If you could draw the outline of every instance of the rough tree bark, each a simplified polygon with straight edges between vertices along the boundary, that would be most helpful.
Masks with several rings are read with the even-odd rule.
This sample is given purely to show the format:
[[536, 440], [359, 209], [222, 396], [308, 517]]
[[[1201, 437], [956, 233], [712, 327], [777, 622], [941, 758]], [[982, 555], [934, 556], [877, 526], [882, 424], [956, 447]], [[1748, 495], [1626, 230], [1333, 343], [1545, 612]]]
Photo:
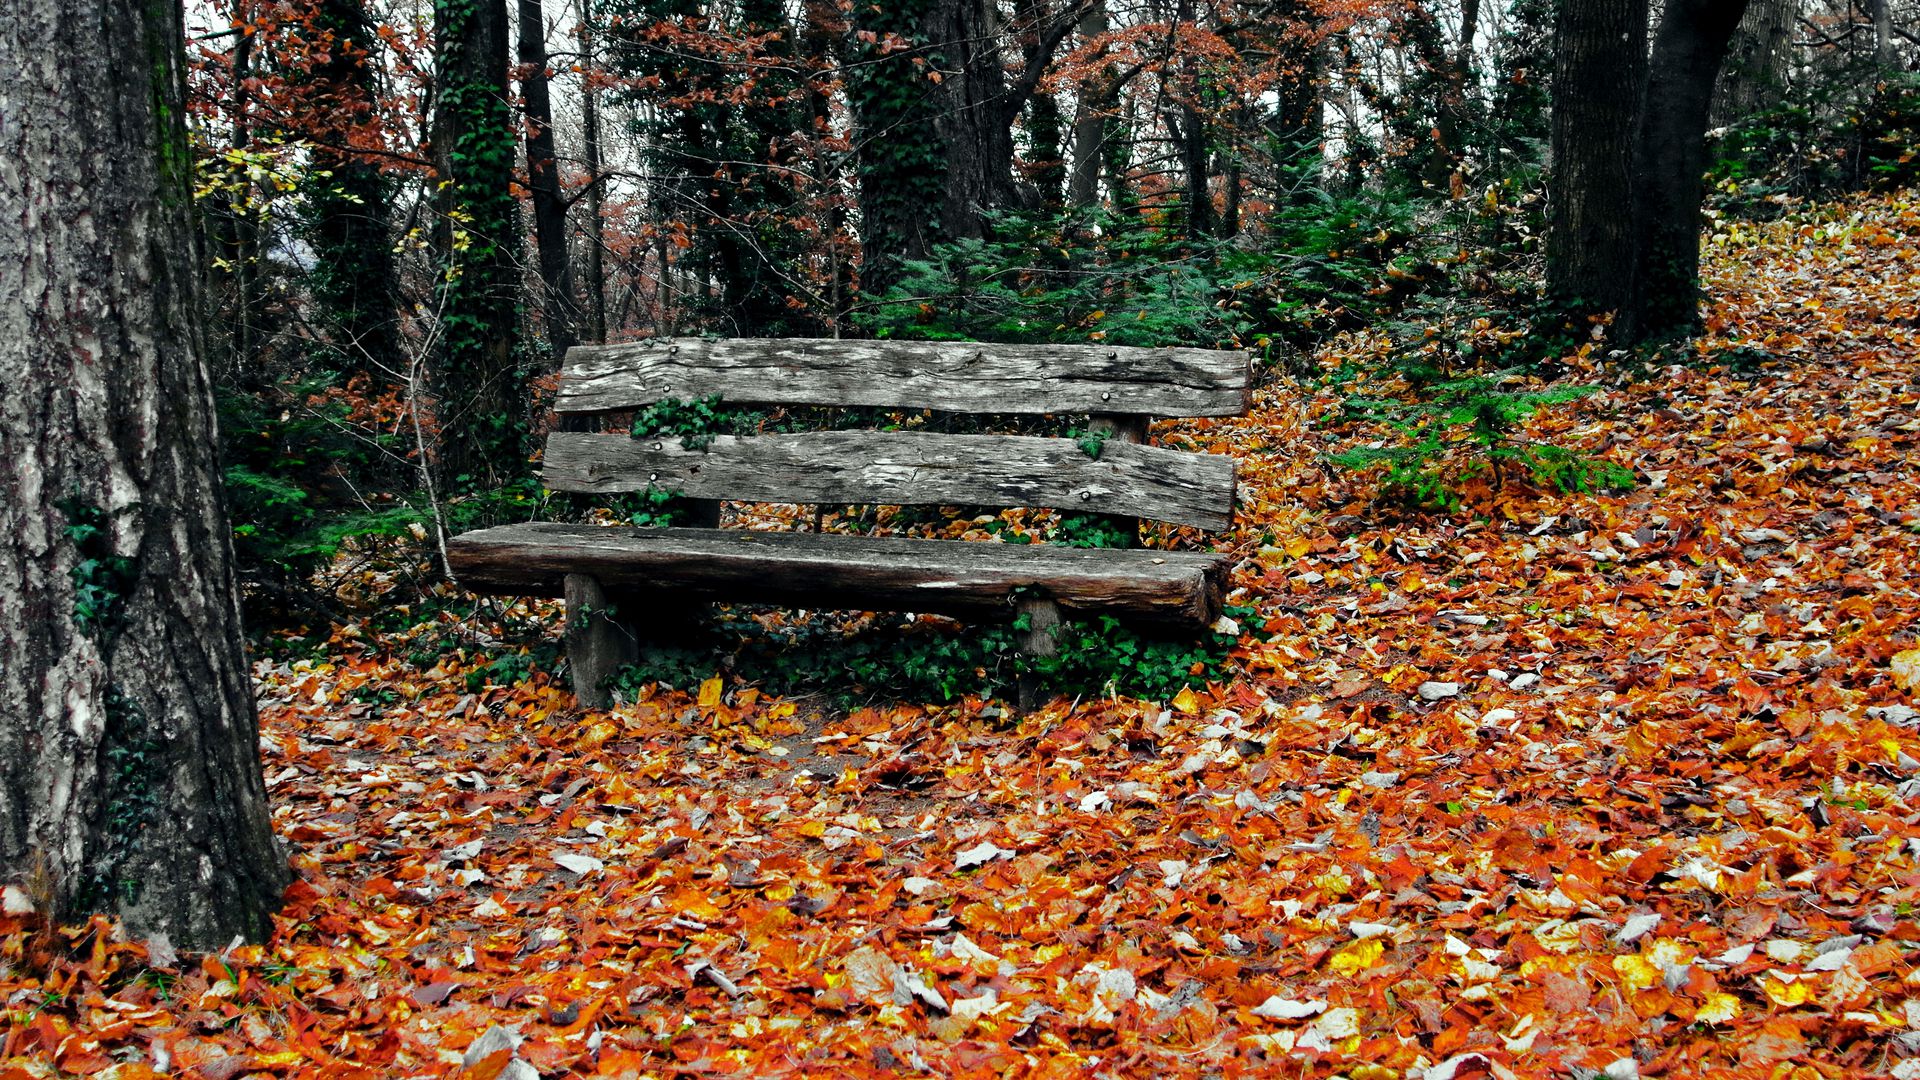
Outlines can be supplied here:
[[935, 0], [923, 25], [924, 38], [934, 50], [934, 63], [945, 77], [936, 85], [932, 123], [944, 150], [947, 180], [941, 220], [949, 237], [980, 237], [986, 232], [982, 211], [1016, 205], [1013, 171], [1014, 150], [1011, 125], [1025, 99], [1016, 102], [1009, 93], [1000, 46], [1003, 30], [997, 4], [987, 0]]
[[[1098, 185], [1104, 160], [1103, 143], [1107, 130], [1107, 113], [1113, 106], [1111, 79], [1103, 74], [1098, 80], [1082, 84], [1077, 95], [1077, 110], [1072, 129], [1072, 160], [1068, 186], [1068, 202], [1075, 207], [1089, 207], [1098, 204]], [[1078, 22], [1077, 33], [1083, 43], [1095, 40], [1109, 32], [1109, 20], [1105, 0], [1096, 0]]]
[[604, 217], [602, 209], [602, 161], [598, 86], [595, 80], [599, 70], [596, 54], [596, 33], [594, 0], [581, 0], [581, 21], [578, 34], [582, 71], [583, 156], [589, 184], [585, 193], [587, 224], [585, 266], [587, 297], [588, 338], [595, 343], [605, 343], [607, 328], [604, 258]]
[[452, 486], [492, 487], [527, 468], [518, 436], [524, 400], [512, 355], [521, 282], [517, 264], [518, 210], [512, 191], [516, 145], [508, 102], [508, 25], [505, 0], [433, 0], [435, 38], [439, 71], [433, 146], [436, 173], [442, 182], [436, 246], [446, 266], [440, 301], [442, 340], [436, 374], [440, 435], [437, 464]]
[[313, 194], [308, 238], [318, 264], [309, 278], [321, 319], [339, 351], [342, 372], [370, 370], [390, 379], [405, 372], [406, 364], [398, 332], [397, 285], [391, 249], [390, 184], [378, 167], [345, 150], [346, 132], [372, 122], [376, 106], [373, 64], [368, 59], [375, 40], [362, 0], [316, 0], [309, 20], [315, 36], [309, 47], [327, 57], [312, 70], [317, 118], [325, 129], [309, 131], [315, 170], [332, 178]]
[[543, 314], [549, 347], [556, 364], [577, 340], [578, 306], [574, 298], [566, 235], [568, 202], [562, 193], [557, 164], [547, 69], [546, 28], [541, 0], [518, 0], [518, 59], [521, 66], [521, 87], [525, 110], [525, 145], [539, 272], [543, 287]]
[[1787, 82], [1788, 66], [1792, 58], [1792, 36], [1799, 14], [1799, 0], [1755, 0], [1741, 20], [1731, 42], [1713, 106], [1713, 125], [1726, 126], [1766, 109], [1780, 101]]
[[180, 6], [79, 0], [15, 0], [0, 13], [0, 216], [0, 370], [0, 568], [0, 880], [22, 883], [61, 920], [99, 911], [119, 914], [135, 934], [165, 933], [175, 945], [214, 950], [238, 935], [263, 938], [288, 877], [286, 860], [271, 833], [226, 520], [222, 507], [207, 351], [197, 332], [191, 166], [185, 137]]
[[1749, 0], [1668, 0], [1652, 49], [1634, 159], [1635, 195], [1632, 216], [1636, 260], [1626, 304], [1619, 318], [1619, 337], [1630, 342], [1692, 332], [1699, 326], [1699, 254], [1704, 177], [1707, 166], [1706, 137], [1715, 82], [1734, 31], [1746, 9]]
[[1554, 91], [1551, 131], [1551, 177], [1546, 287], [1551, 302], [1575, 316], [1618, 310], [1625, 302], [1634, 258], [1632, 149], [1647, 58], [1647, 0], [1562, 0], [1556, 7]]

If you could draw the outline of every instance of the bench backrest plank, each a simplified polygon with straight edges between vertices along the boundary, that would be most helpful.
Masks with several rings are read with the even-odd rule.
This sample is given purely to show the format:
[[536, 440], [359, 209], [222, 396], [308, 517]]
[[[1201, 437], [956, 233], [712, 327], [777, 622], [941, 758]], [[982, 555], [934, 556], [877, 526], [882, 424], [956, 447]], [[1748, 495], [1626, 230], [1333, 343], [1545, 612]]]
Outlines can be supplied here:
[[920, 432], [825, 431], [737, 438], [723, 435], [703, 449], [687, 449], [677, 438], [555, 432], [548, 439], [542, 479], [551, 490], [582, 492], [640, 491], [652, 487], [698, 498], [797, 503], [1033, 507], [1134, 516], [1219, 531], [1232, 523], [1236, 462], [1229, 456], [1183, 452], [1111, 440], [1103, 445], [1096, 460], [1072, 440], [1025, 436], [944, 434]]
[[602, 412], [640, 408], [668, 398], [690, 401], [717, 395], [730, 404], [841, 406], [1004, 414], [1091, 413], [1176, 417], [1244, 415], [1250, 406], [1250, 363], [1246, 352], [1210, 349], [801, 339], [718, 339], [676, 338], [570, 349], [554, 406], [559, 413]]

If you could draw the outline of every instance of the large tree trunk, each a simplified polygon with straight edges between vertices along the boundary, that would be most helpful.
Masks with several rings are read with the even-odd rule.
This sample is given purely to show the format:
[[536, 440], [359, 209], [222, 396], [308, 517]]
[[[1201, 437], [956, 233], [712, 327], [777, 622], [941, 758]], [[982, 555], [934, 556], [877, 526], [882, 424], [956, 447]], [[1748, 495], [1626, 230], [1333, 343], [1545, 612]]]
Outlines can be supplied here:
[[1635, 199], [1631, 217], [1635, 230], [1636, 264], [1626, 305], [1620, 317], [1621, 337], [1629, 342], [1691, 332], [1699, 325], [1699, 251], [1707, 153], [1705, 140], [1715, 82], [1733, 33], [1749, 0], [1668, 0], [1653, 47], [1635, 157]]
[[1895, 56], [1893, 47], [1894, 31], [1892, 12], [1893, 0], [1870, 0], [1875, 43], [1874, 52], [1875, 65], [1884, 73], [1895, 68]]
[[1002, 29], [994, 0], [934, 0], [923, 33], [942, 76], [934, 102], [933, 125], [944, 148], [947, 180], [942, 213], [943, 226], [948, 237], [980, 237], [986, 233], [985, 211], [1016, 205], [1013, 169], [1014, 151], [1011, 126], [1018, 109], [1011, 110], [999, 40]]
[[1186, 184], [1186, 190], [1183, 200], [1185, 215], [1185, 234], [1190, 241], [1201, 241], [1213, 233], [1213, 206], [1210, 188], [1210, 164], [1208, 123], [1198, 109], [1189, 104], [1183, 104], [1166, 117], [1166, 127], [1178, 151]]
[[441, 343], [437, 374], [440, 438], [438, 465], [452, 486], [490, 487], [527, 469], [520, 436], [524, 401], [512, 354], [520, 286], [517, 262], [517, 206], [512, 191], [516, 146], [508, 101], [508, 22], [504, 0], [434, 0], [435, 34], [439, 72], [433, 147], [437, 174], [442, 183], [438, 246], [446, 271], [440, 298]]
[[607, 331], [604, 243], [603, 186], [598, 77], [594, 0], [581, 0], [581, 21], [579, 34], [582, 74], [583, 155], [588, 185], [585, 195], [588, 224], [585, 257], [588, 326], [588, 337], [592, 342], [605, 343]]
[[857, 5], [852, 13], [847, 58], [847, 96], [855, 125], [859, 150], [856, 169], [861, 241], [860, 290], [869, 297], [881, 296], [899, 281], [906, 262], [925, 259], [943, 234], [943, 201], [948, 163], [929, 119], [937, 88], [904, 50], [888, 52], [873, 44], [872, 37], [917, 40], [919, 29], [910, 13], [880, 5]]
[[[1072, 159], [1067, 198], [1070, 204], [1077, 207], [1091, 207], [1098, 203], [1098, 185], [1104, 159], [1102, 144], [1107, 131], [1107, 114], [1114, 105], [1112, 81], [1107, 75], [1081, 84], [1077, 94], [1077, 108], [1072, 130]], [[1077, 33], [1083, 42], [1096, 40], [1110, 30], [1105, 0], [1096, 0], [1079, 21]]]
[[1713, 122], [1716, 127], [1729, 125], [1773, 107], [1782, 100], [1792, 53], [1792, 36], [1799, 13], [1799, 0], [1758, 0], [1750, 5], [1733, 36], [1713, 104]]
[[522, 69], [521, 86], [526, 115], [525, 142], [539, 272], [543, 287], [543, 313], [550, 350], [557, 364], [576, 341], [577, 304], [574, 300], [567, 244], [567, 203], [561, 191], [552, 126], [544, 16], [541, 0], [518, 0], [518, 59]]
[[317, 265], [308, 277], [322, 324], [339, 352], [339, 371], [372, 370], [391, 380], [404, 376], [406, 367], [397, 324], [397, 282], [393, 265], [389, 200], [392, 186], [377, 167], [346, 150], [347, 133], [375, 122], [374, 68], [368, 58], [374, 43], [363, 0], [316, 0], [310, 22], [316, 39], [306, 43], [309, 51], [327, 57], [312, 67], [314, 118], [324, 129], [305, 132], [313, 141], [314, 172], [331, 177], [312, 193], [312, 211], [307, 232]]
[[[860, 190], [864, 247], [863, 289], [876, 295], [896, 281], [903, 261], [924, 258], [941, 239], [984, 237], [989, 212], [1018, 205], [1012, 126], [1056, 51], [1081, 15], [1079, 8], [1066, 10], [1038, 29], [1019, 77], [1009, 83], [1001, 56], [998, 5], [992, 0], [927, 0], [918, 16], [897, 6], [857, 5], [853, 27], [880, 37], [893, 33], [916, 42], [913, 55], [866, 53], [848, 87], [861, 137]], [[925, 70], [913, 65], [912, 59], [926, 60]]]
[[1550, 224], [1547, 240], [1547, 290], [1552, 304], [1573, 315], [1615, 311], [1625, 302], [1634, 257], [1632, 148], [1647, 60], [1647, 0], [1562, 0], [1557, 9], [1551, 148]]
[[0, 369], [0, 587], [0, 880], [24, 884], [62, 920], [97, 911], [119, 914], [135, 934], [164, 933], [177, 945], [215, 950], [237, 935], [264, 938], [289, 873], [271, 832], [220, 484], [207, 355], [196, 331], [192, 169], [185, 136], [181, 13], [177, 5], [96, 0], [14, 0], [0, 9], [0, 215]]

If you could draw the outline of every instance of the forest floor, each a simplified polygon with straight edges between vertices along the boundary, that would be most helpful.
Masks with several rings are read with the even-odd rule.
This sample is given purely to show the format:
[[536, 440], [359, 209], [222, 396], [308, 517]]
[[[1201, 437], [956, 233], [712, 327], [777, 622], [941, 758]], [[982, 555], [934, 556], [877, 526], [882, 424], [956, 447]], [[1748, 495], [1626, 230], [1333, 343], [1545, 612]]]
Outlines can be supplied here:
[[[1239, 555], [1240, 677], [1159, 703], [1064, 701], [1018, 721], [980, 703], [839, 710], [718, 682], [584, 717], [545, 675], [497, 687], [450, 658], [424, 672], [400, 659], [415, 646], [346, 630], [332, 661], [261, 665], [263, 744], [277, 823], [299, 870], [274, 941], [183, 964], [93, 926], [52, 943], [23, 916], [0, 917], [1, 1080], [37, 1077], [867, 1075], [1505, 1077], [1920, 1076], [1920, 575], [1920, 204], [1912, 195], [1807, 210], [1782, 223], [1716, 232], [1708, 263], [1716, 302], [1699, 361], [1628, 380], [1539, 419], [1540, 432], [1632, 468], [1640, 484], [1626, 494], [1563, 496], [1509, 490], [1453, 515], [1389, 512], [1323, 462], [1333, 392], [1272, 388], [1248, 419], [1185, 428], [1202, 446], [1240, 456], [1245, 513], [1219, 545]], [[1742, 369], [1732, 337], [1761, 342], [1776, 359]]]

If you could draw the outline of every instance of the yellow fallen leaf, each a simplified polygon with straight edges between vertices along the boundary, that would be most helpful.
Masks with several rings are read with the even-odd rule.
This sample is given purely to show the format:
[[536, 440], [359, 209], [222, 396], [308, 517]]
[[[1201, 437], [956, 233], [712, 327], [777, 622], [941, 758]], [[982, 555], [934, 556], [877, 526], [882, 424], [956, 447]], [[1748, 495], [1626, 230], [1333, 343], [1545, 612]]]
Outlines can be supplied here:
[[1892, 658], [1890, 664], [1893, 680], [1898, 687], [1909, 692], [1920, 691], [1920, 647], [1896, 653]]
[[1384, 950], [1384, 944], [1379, 938], [1355, 941], [1336, 951], [1329, 962], [1329, 968], [1335, 975], [1352, 975], [1374, 966], [1380, 958]]
[[1769, 999], [1784, 1007], [1794, 1007], [1805, 1003], [1811, 999], [1813, 990], [1809, 983], [1802, 981], [1794, 981], [1790, 982], [1771, 976], [1762, 979], [1762, 988]]
[[1626, 990], [1637, 991], [1651, 987], [1660, 977], [1659, 969], [1640, 954], [1627, 954], [1613, 957], [1611, 964]]
[[723, 680], [717, 676], [704, 681], [701, 685], [698, 697], [698, 705], [704, 708], [711, 708], [718, 705], [721, 699], [723, 687]]
[[1198, 706], [1197, 697], [1190, 688], [1185, 687], [1173, 698], [1172, 705], [1181, 712], [1191, 714], [1197, 712]]
[[1691, 959], [1691, 950], [1683, 943], [1673, 939], [1659, 938], [1654, 940], [1645, 948], [1645, 955], [1654, 966], [1661, 969], [1682, 965]]
[[577, 740], [580, 749], [591, 752], [598, 749], [620, 734], [620, 728], [612, 723], [604, 720], [593, 724], [583, 731]]
[[1694, 1018], [1696, 1022], [1710, 1024], [1726, 1023], [1738, 1017], [1740, 1011], [1738, 999], [1734, 995], [1717, 991], [1713, 991], [1706, 994]]

